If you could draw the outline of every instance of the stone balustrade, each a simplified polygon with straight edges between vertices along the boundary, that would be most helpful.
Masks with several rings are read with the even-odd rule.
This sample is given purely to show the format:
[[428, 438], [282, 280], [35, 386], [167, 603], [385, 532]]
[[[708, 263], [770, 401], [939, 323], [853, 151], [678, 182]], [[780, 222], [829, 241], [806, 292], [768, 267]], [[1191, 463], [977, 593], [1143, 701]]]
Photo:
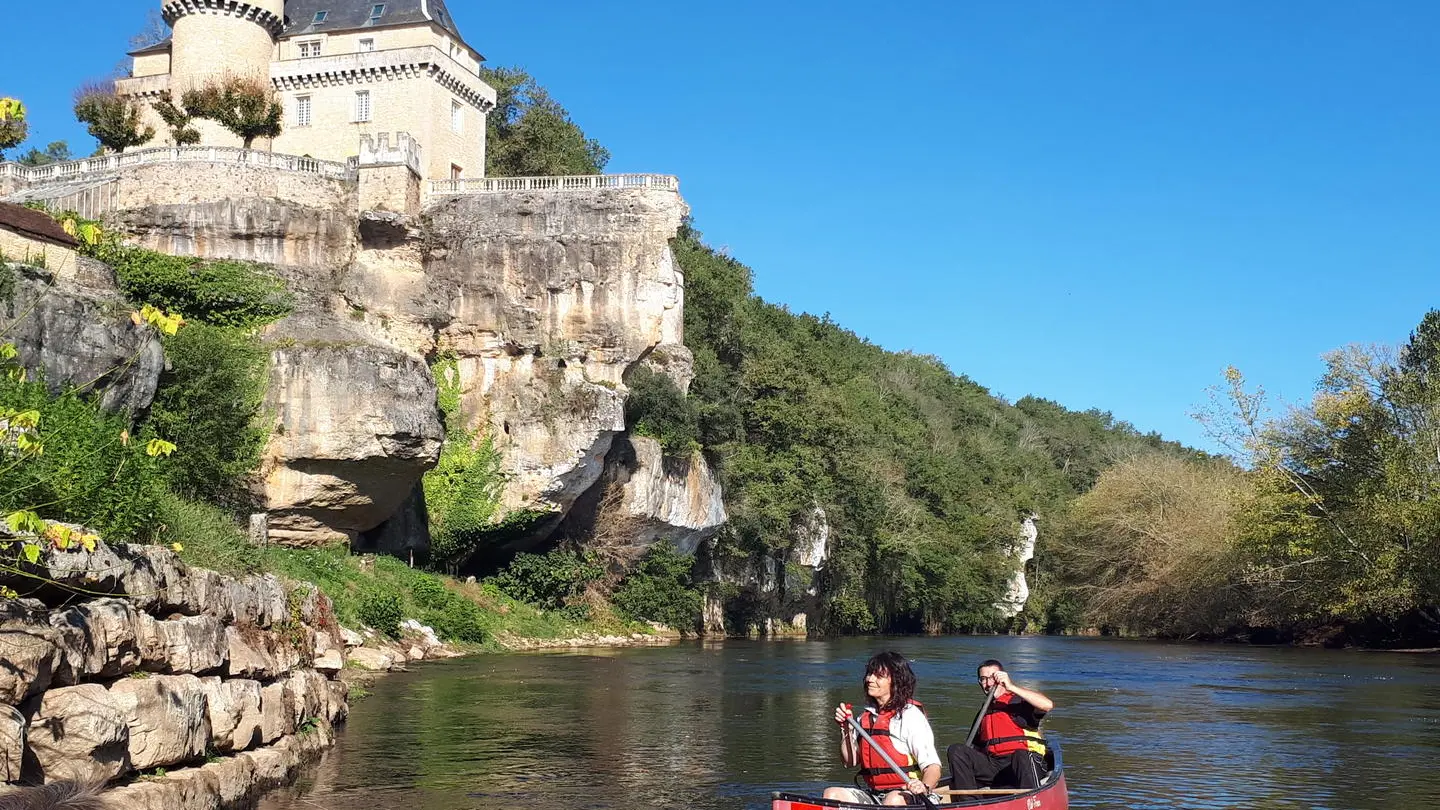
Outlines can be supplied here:
[[28, 184], [62, 182], [140, 165], [163, 163], [220, 163], [278, 169], [337, 178], [349, 177], [351, 169], [346, 163], [319, 160], [314, 158], [232, 147], [185, 146], [152, 148], [39, 166], [27, 166], [11, 162], [0, 163], [0, 178], [15, 178]]
[[429, 181], [429, 191], [431, 195], [440, 196], [525, 191], [556, 191], [611, 189], [652, 189], [679, 192], [679, 180], [675, 176], [658, 174], [616, 174], [608, 175], [472, 178]]

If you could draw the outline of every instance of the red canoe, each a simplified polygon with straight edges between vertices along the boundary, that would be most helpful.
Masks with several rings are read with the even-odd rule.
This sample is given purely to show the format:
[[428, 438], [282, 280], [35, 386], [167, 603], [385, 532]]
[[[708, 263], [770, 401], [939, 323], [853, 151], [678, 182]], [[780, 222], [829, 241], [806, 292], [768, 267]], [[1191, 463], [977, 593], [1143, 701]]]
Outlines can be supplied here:
[[[1054, 757], [1054, 766], [1037, 789], [1023, 792], [997, 791], [990, 793], [978, 790], [976, 795], [952, 795], [945, 797], [946, 801], [938, 806], [942, 808], [959, 807], [982, 807], [988, 810], [1068, 810], [1068, 795], [1058, 745], [1048, 740]], [[777, 792], [772, 795], [771, 810], [830, 810], [836, 808], [843, 810], [875, 810], [876, 805], [851, 803], [795, 794]], [[922, 805], [910, 805], [913, 809]]]

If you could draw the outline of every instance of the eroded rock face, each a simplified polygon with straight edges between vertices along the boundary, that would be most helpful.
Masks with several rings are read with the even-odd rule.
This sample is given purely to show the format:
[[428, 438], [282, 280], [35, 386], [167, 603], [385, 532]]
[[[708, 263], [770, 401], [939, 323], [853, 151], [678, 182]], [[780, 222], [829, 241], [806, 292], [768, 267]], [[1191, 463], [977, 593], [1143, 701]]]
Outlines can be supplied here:
[[5, 339], [14, 343], [19, 353], [17, 361], [29, 369], [41, 372], [49, 388], [57, 392], [70, 384], [101, 392], [101, 405], [109, 410], [133, 413], [150, 406], [165, 362], [159, 339], [151, 328], [134, 324], [127, 315], [130, 309], [107, 274], [89, 274], [96, 285], [85, 289], [75, 283], [59, 281], [46, 271], [14, 264], [14, 295], [2, 304], [8, 326]]
[[287, 323], [270, 336], [275, 343], [266, 407], [276, 414], [276, 423], [262, 469], [271, 540], [288, 544], [307, 545], [349, 541], [381, 524], [399, 509], [425, 470], [437, 463], [444, 435], [433, 377], [423, 361], [392, 348], [367, 341], [336, 325], [305, 327], [304, 323]]
[[108, 689], [111, 704], [118, 708], [128, 723], [128, 753], [131, 766], [139, 770], [175, 764], [203, 756], [212, 736], [205, 693], [198, 678], [193, 675], [156, 675], [145, 678], [127, 678], [114, 682]]
[[[396, 281], [406, 290], [392, 306], [391, 319], [409, 322], [428, 319], [438, 327], [437, 344], [458, 354], [465, 416], [472, 425], [485, 425], [501, 447], [508, 479], [503, 499], [508, 507], [564, 511], [599, 478], [612, 437], [623, 428], [623, 375], [657, 347], [682, 345], [683, 279], [668, 246], [687, 209], [674, 192], [618, 190], [583, 193], [521, 192], [454, 198], [440, 201], [424, 212], [424, 276]], [[354, 285], [381, 284], [357, 275]]]
[[88, 679], [120, 676], [136, 670], [153, 643], [155, 621], [122, 598], [108, 598], [95, 600], [56, 612], [50, 616], [51, 625], [61, 636], [61, 659], [56, 678], [61, 683], [74, 684]]
[[42, 604], [33, 600], [5, 599], [0, 601], [0, 657], [5, 663], [0, 668], [0, 703], [17, 705], [48, 688], [61, 662], [61, 654], [57, 646], [58, 636], [49, 623], [47, 612]]
[[1010, 559], [1014, 569], [1005, 594], [996, 604], [996, 608], [1004, 618], [1011, 618], [1022, 612], [1028, 600], [1030, 591], [1025, 576], [1026, 565], [1033, 557], [1038, 536], [1037, 515], [1029, 515], [1022, 522], [1017, 540], [1011, 548]]
[[48, 690], [43, 694], [30, 717], [27, 758], [24, 765], [25, 779], [38, 782], [72, 779], [96, 782], [105, 781], [130, 770], [129, 729], [124, 712], [106, 688], [97, 683]]
[[26, 717], [12, 706], [0, 704], [0, 783], [18, 781], [22, 776], [22, 767], [26, 736]]
[[562, 530], [571, 536], [599, 538], [607, 547], [618, 550], [616, 543], [624, 543], [626, 556], [637, 557], [657, 541], [668, 541], [684, 554], [693, 554], [701, 544], [712, 537], [728, 519], [723, 502], [721, 488], [704, 458], [697, 453], [683, 458], [667, 457], [657, 439], [622, 434], [611, 444], [602, 478], [576, 505]]
[[200, 679], [207, 703], [207, 711], [211, 732], [211, 745], [218, 752], [242, 751], [259, 744], [262, 735], [261, 686], [258, 681], [238, 678], [226, 680], [213, 676]]

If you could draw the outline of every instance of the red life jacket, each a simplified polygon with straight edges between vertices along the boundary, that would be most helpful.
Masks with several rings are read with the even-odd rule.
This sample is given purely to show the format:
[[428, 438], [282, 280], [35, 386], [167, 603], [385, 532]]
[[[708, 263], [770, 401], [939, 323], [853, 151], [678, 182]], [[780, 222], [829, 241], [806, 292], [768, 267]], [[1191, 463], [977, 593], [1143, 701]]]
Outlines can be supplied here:
[[[895, 747], [889, 730], [892, 722], [899, 713], [894, 711], [882, 711], [876, 714], [867, 710], [859, 719], [860, 724], [880, 748], [884, 750], [911, 778], [920, 779], [921, 772], [913, 756], [902, 753]], [[858, 739], [861, 768], [860, 772], [872, 791], [885, 791], [905, 788], [906, 780], [900, 778], [873, 747], [862, 739]], [[924, 711], [923, 705], [917, 701], [912, 700], [907, 703]]]
[[1027, 749], [1042, 756], [1047, 752], [1043, 738], [1038, 729], [1028, 729], [1018, 723], [1007, 707], [1024, 701], [1011, 692], [993, 701], [982, 720], [978, 737], [986, 753], [992, 756], [1000, 756]]

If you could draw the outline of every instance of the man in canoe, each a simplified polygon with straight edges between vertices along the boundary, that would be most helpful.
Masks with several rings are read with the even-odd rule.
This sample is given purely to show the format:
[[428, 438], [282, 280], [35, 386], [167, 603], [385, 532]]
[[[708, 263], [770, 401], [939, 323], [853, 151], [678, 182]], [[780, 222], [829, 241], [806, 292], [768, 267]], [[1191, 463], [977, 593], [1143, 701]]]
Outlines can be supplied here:
[[976, 669], [980, 688], [994, 696], [986, 705], [974, 746], [955, 744], [947, 748], [953, 790], [965, 790], [1001, 786], [1032, 789], [1039, 786], [1046, 748], [1039, 727], [1042, 719], [1055, 705], [1043, 693], [1015, 684], [999, 661], [990, 658]]
[[[889, 805], [920, 804], [937, 785], [941, 774], [941, 764], [935, 747], [934, 736], [921, 704], [913, 699], [916, 681], [908, 661], [896, 652], [882, 652], [870, 658], [863, 681], [867, 706], [857, 720], [871, 740], [866, 740], [851, 726], [852, 709], [842, 702], [835, 711], [835, 721], [840, 725], [842, 761], [849, 767], [860, 767], [868, 789], [841, 787], [826, 788], [824, 798], [856, 803], [873, 803]], [[905, 773], [903, 779], [887, 761], [887, 756]]]

